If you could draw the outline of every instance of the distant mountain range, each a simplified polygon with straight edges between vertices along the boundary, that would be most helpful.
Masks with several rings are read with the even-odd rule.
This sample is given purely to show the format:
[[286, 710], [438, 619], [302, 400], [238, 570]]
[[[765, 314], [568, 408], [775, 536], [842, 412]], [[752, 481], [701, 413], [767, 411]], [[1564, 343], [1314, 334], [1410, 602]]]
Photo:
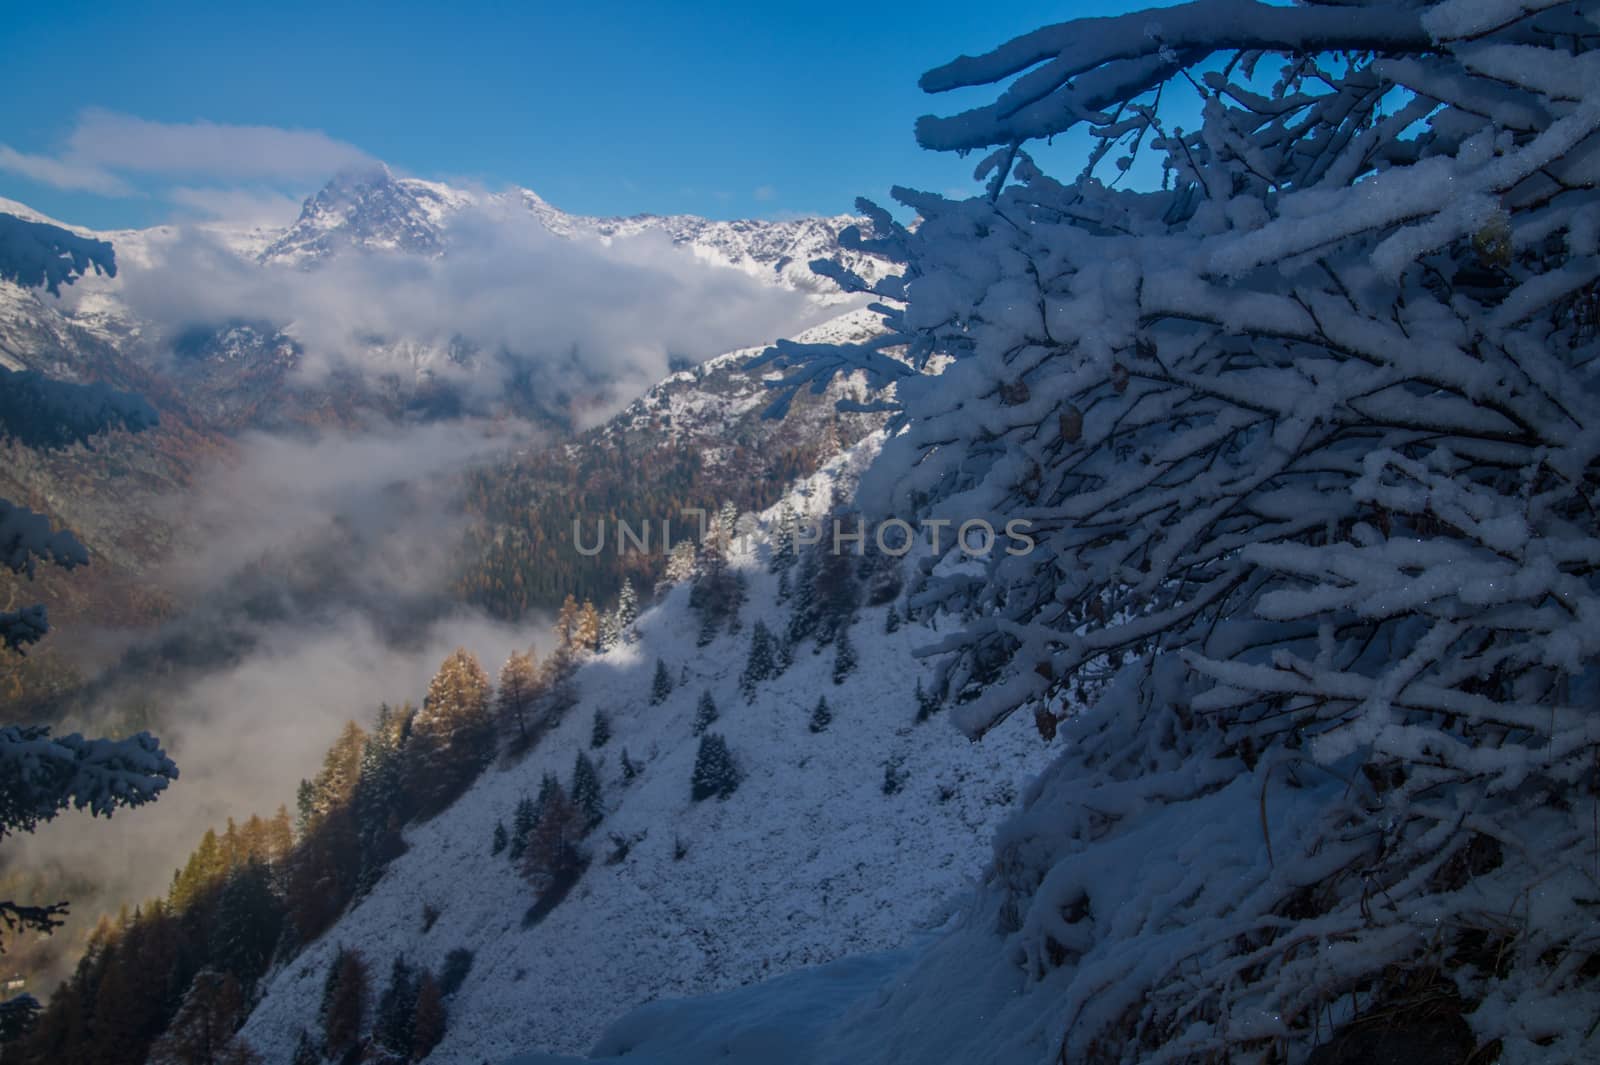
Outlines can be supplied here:
[[[659, 232], [706, 262], [732, 267], [758, 278], [834, 301], [841, 297], [836, 286], [809, 271], [810, 261], [839, 255], [837, 240], [840, 230], [862, 220], [846, 215], [777, 221], [763, 220], [716, 221], [690, 215], [640, 215], [606, 218], [567, 214], [522, 187], [494, 193], [474, 192], [415, 178], [397, 178], [382, 166], [340, 174], [306, 201], [296, 222], [258, 253], [259, 262], [303, 266], [316, 265], [350, 249], [432, 255], [462, 250], [451, 245], [450, 225], [466, 211], [477, 209], [508, 217], [525, 212], [551, 233], [561, 237], [588, 236], [611, 239]], [[881, 264], [866, 255], [843, 252], [845, 263], [869, 278], [881, 274]]]
[[[853, 217], [720, 221], [681, 215], [598, 218], [566, 214], [525, 188], [486, 193], [394, 175], [381, 165], [338, 175], [304, 203], [298, 219], [284, 230], [220, 221], [100, 233], [56, 221], [14, 201], [0, 199], [0, 216], [59, 226], [78, 239], [108, 242], [121, 269], [116, 277], [89, 276], [61, 297], [0, 278], [0, 366], [39, 369], [66, 378], [95, 377], [148, 386], [147, 376], [174, 386], [186, 414], [220, 430], [351, 423], [371, 414], [430, 418], [494, 407], [553, 423], [594, 420], [588, 410], [617, 408], [671, 366], [630, 379], [613, 354], [571, 352], [582, 366], [553, 369], [537, 319], [513, 322], [488, 339], [477, 335], [466, 311], [453, 320], [451, 307], [431, 308], [424, 323], [389, 321], [375, 308], [339, 338], [341, 353], [376, 374], [305, 374], [306, 359], [324, 357], [306, 337], [342, 311], [313, 284], [282, 277], [342, 266], [337, 283], [363, 282], [347, 299], [358, 307], [405, 269], [473, 270], [478, 253], [503, 232], [536, 223], [534, 231], [579, 241], [598, 256], [621, 240], [661, 237], [702, 267], [725, 267], [767, 288], [804, 295], [790, 310], [814, 307], [785, 324], [791, 333], [861, 304], [809, 270], [811, 260], [838, 255], [837, 238]], [[520, 383], [520, 389], [496, 390], [491, 403], [480, 389], [459, 388], [475, 365]], [[880, 262], [850, 251], [844, 263], [870, 279], [882, 273]], [[481, 264], [493, 283], [516, 286], [515, 265]], [[176, 261], [184, 265], [183, 283], [157, 293]], [[745, 334], [734, 342], [764, 342], [774, 336]], [[714, 344], [700, 358], [724, 349]]]

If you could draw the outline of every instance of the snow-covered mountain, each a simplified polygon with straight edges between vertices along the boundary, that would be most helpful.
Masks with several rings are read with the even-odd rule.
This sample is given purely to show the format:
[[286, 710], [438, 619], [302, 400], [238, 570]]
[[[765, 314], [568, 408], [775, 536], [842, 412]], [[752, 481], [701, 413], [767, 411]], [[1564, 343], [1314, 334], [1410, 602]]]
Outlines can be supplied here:
[[[312, 267], [350, 249], [431, 255], [453, 250], [450, 229], [463, 213], [474, 210], [509, 217], [528, 215], [551, 233], [563, 237], [591, 236], [606, 240], [656, 233], [707, 262], [735, 268], [749, 275], [832, 300], [843, 298], [834, 285], [810, 273], [809, 262], [842, 254], [837, 247], [838, 232], [860, 220], [847, 215], [777, 221], [759, 220], [717, 221], [689, 215], [641, 215], [607, 218], [567, 214], [524, 187], [494, 193], [463, 189], [421, 179], [397, 177], [381, 165], [338, 175], [305, 203], [297, 221], [258, 254], [261, 263]], [[843, 261], [870, 279], [881, 275], [881, 262], [861, 253], [845, 252]]]
[[[327, 971], [341, 947], [360, 951], [378, 994], [395, 957], [436, 970], [452, 950], [472, 951], [471, 970], [448, 1002], [449, 1030], [428, 1061], [443, 1063], [494, 1061], [535, 1049], [572, 1053], [588, 1046], [611, 1017], [656, 998], [725, 990], [851, 954], [902, 947], [946, 919], [949, 904], [982, 869], [992, 832], [1050, 752], [1021, 721], [971, 745], [938, 715], [919, 724], [914, 689], [930, 679], [913, 650], [937, 635], [916, 622], [886, 633], [889, 605], [863, 609], [850, 633], [864, 667], [837, 684], [830, 680], [835, 656], [802, 643], [790, 668], [747, 702], [738, 685], [755, 623], [780, 631], [789, 613], [765, 564], [767, 535], [758, 532], [730, 560], [749, 584], [741, 631], [697, 647], [687, 585], [677, 586], [638, 622], [638, 640], [589, 659], [576, 673], [577, 702], [522, 762], [489, 771], [443, 815], [407, 830], [407, 849], [372, 890], [320, 938], [271, 977], [242, 1035], [269, 1065], [288, 1065], [305, 1030], [314, 1044]], [[518, 799], [536, 792], [545, 773], [567, 776], [579, 751], [599, 761], [606, 818], [590, 839], [594, 859], [571, 894], [536, 925], [524, 919], [536, 895], [491, 843], [496, 823], [509, 825]], [[704, 692], [720, 710], [711, 730], [724, 735], [744, 776], [736, 792], [724, 800], [691, 801], [690, 783], [698, 741], [691, 725]], [[823, 513], [833, 492], [874, 449], [876, 436], [796, 487], [786, 500], [803, 513]], [[652, 673], [659, 658], [676, 683], [664, 703], [651, 704]], [[603, 749], [590, 748], [595, 713], [608, 714], [612, 735]], [[833, 721], [820, 733], [810, 726], [819, 696], [828, 699]], [[640, 769], [630, 782], [623, 771], [622, 750]], [[766, 531], [776, 522], [777, 507], [760, 517]]]

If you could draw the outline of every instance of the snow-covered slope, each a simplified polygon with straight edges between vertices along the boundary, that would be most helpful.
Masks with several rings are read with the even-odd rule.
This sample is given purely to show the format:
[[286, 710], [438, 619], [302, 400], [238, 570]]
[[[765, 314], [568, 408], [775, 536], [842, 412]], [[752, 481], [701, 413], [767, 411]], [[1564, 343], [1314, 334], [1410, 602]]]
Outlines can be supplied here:
[[[839, 417], [834, 405], [841, 400], [867, 401], [870, 394], [861, 374], [841, 375], [829, 384], [819, 403], [782, 420], [762, 418], [776, 396], [766, 383], [782, 376], [782, 371], [748, 371], [745, 365], [764, 350], [761, 346], [732, 350], [663, 379], [613, 417], [601, 431], [615, 438], [628, 433], [648, 440], [652, 446], [689, 443], [696, 448], [706, 468], [711, 468], [743, 458], [753, 437], [765, 440], [784, 432], [815, 439], [824, 431], [821, 422]], [[876, 313], [858, 308], [796, 335], [799, 343], [840, 343], [864, 341], [883, 332], [882, 320]], [[749, 469], [730, 469], [731, 473], [749, 475]]]
[[[939, 717], [916, 725], [913, 692], [923, 667], [911, 650], [935, 635], [915, 623], [885, 634], [886, 607], [864, 609], [851, 633], [863, 666], [840, 686], [831, 682], [833, 655], [802, 645], [791, 668], [746, 703], [737, 686], [755, 620], [778, 630], [786, 617], [756, 538], [732, 560], [750, 581], [742, 631], [698, 649], [684, 585], [640, 619], [640, 640], [591, 659], [576, 675], [580, 702], [525, 760], [509, 769], [491, 769], [443, 815], [408, 832], [409, 851], [391, 866], [373, 892], [270, 981], [243, 1034], [269, 1065], [289, 1062], [302, 1028], [313, 1030], [329, 962], [340, 945], [361, 950], [380, 989], [395, 954], [433, 968], [455, 947], [474, 951], [472, 972], [449, 1004], [449, 1032], [428, 1060], [441, 1063], [493, 1061], [534, 1049], [571, 1053], [587, 1047], [614, 1016], [653, 999], [728, 989], [851, 954], [903, 947], [920, 929], [938, 924], [984, 863], [993, 829], [1049, 754], [1030, 727], [1020, 723], [971, 745]], [[548, 771], [568, 777], [578, 751], [587, 749], [596, 710], [609, 714], [613, 738], [599, 754], [607, 818], [592, 838], [596, 858], [573, 893], [538, 926], [522, 927], [533, 894], [504, 855], [490, 855], [491, 832]], [[712, 730], [724, 735], [745, 776], [728, 800], [690, 801], [690, 778], [698, 741], [691, 732], [696, 703], [709, 690], [721, 713]], [[798, 486], [790, 501], [814, 513], [824, 509], [834, 479], [871, 449], [874, 439]], [[649, 705], [649, 688], [658, 656], [680, 682], [663, 705]], [[808, 720], [819, 696], [827, 696], [834, 716], [827, 731], [811, 733]], [[612, 835], [634, 841], [622, 861], [608, 865]], [[622, 781], [620, 750], [644, 767], [632, 783]], [[905, 783], [886, 795], [885, 766], [894, 763]], [[424, 907], [438, 910], [437, 920], [424, 931]]]

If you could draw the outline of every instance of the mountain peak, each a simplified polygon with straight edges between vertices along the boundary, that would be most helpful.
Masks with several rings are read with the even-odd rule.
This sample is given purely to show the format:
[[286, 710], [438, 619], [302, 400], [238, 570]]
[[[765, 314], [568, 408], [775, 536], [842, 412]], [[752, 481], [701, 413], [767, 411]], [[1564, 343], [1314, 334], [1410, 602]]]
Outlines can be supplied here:
[[385, 164], [377, 162], [339, 172], [321, 189], [306, 200], [295, 224], [261, 254], [261, 261], [313, 266], [343, 248], [433, 254], [442, 249], [442, 218], [447, 209], [461, 204], [444, 202], [462, 196], [448, 196], [444, 186], [396, 178]]

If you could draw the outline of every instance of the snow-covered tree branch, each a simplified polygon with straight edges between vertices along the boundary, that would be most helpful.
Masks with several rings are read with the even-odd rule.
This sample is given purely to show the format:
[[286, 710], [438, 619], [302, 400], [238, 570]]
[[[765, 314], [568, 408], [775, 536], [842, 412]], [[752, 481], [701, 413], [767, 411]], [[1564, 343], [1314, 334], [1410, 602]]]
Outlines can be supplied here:
[[[1589, 822], [1600, 773], [1600, 378], [1600, 30], [1593, 5], [1522, 0], [1264, 5], [1242, 0], [1205, 1], [1052, 27], [927, 74], [930, 92], [1017, 79], [990, 105], [917, 125], [929, 148], [1000, 148], [977, 168], [992, 194], [963, 201], [897, 190], [922, 218], [914, 230], [884, 223], [904, 267], [889, 337], [871, 351], [775, 349], [794, 387], [843, 368], [874, 370], [890, 343], [951, 360], [942, 373], [900, 374], [901, 426], [861, 485], [859, 504], [904, 517], [1032, 521], [1035, 551], [992, 559], [984, 579], [930, 572], [920, 597], [974, 619], [937, 646], [959, 726], [976, 737], [1021, 708], [1053, 734], [1062, 706], [1093, 705], [1067, 722], [1068, 751], [999, 844], [994, 899], [1019, 961], [1066, 1000], [1044, 1023], [1066, 1060], [1275, 1060], [1388, 1001], [1390, 966], [1447, 972], [1476, 1035], [1518, 1061], [1590, 1044], [1539, 1009], [1558, 1000], [1600, 1010], [1600, 994], [1575, 959], [1600, 950], [1586, 906], [1600, 894], [1600, 845]], [[1122, 837], [1233, 818], [1187, 879], [1094, 883], [1092, 851]], [[1025, 146], [1081, 123], [1102, 139], [1084, 175], [1067, 184], [1042, 173]], [[1094, 169], [1116, 150], [1161, 152], [1168, 179], [1159, 191], [1116, 191]], [[1516, 945], [1515, 975], [1476, 969], [1460, 938], [1488, 921]], [[1180, 93], [1198, 94], [1202, 124], [1182, 131], [1163, 112]], [[1538, 917], [1516, 913], [1538, 884]]]

